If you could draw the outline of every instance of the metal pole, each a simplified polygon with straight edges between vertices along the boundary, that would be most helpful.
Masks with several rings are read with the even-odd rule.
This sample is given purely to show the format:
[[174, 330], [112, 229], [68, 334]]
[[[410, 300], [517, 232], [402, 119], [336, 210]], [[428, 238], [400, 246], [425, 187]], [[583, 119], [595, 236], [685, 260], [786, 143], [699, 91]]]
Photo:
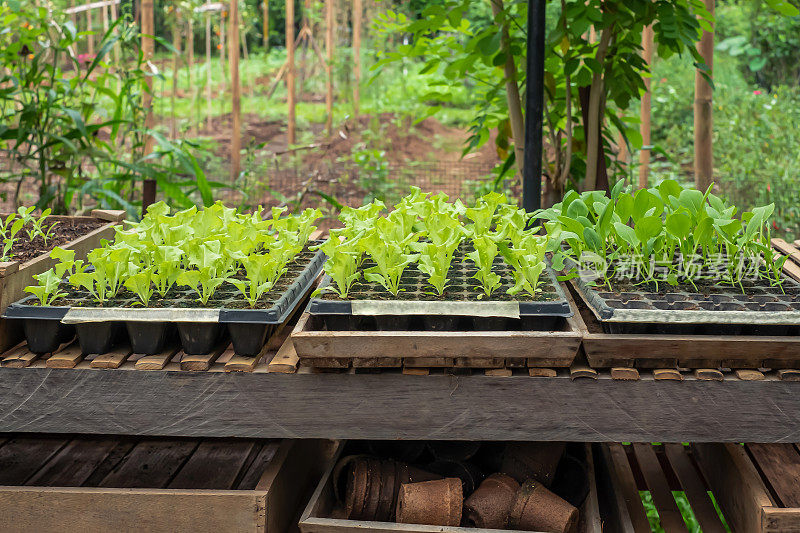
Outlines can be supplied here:
[[542, 149], [543, 121], [545, 29], [545, 6], [546, 0], [528, 0], [528, 30], [527, 53], [525, 146], [523, 172], [523, 208], [529, 212], [541, 208]]

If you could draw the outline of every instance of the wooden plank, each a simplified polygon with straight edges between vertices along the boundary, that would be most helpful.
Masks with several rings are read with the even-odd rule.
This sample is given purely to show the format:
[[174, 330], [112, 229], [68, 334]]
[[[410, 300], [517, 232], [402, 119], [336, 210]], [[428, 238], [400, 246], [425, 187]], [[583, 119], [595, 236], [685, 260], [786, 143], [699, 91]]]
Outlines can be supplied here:
[[454, 359], [447, 357], [417, 357], [402, 360], [404, 367], [423, 367], [427, 368], [434, 367], [432, 368], [441, 367], [454, 367]]
[[54, 437], [14, 437], [6, 442], [0, 449], [0, 485], [22, 485], [39, 470], [60, 450], [68, 443], [66, 439]]
[[613, 367], [610, 372], [612, 379], [619, 380], [629, 381], [634, 380], [638, 380], [640, 377], [638, 370], [634, 368], [630, 367]]
[[716, 360], [726, 362], [725, 366], [731, 367], [758, 368], [760, 364], [752, 365], [754, 354], [764, 354], [756, 362], [768, 358], [772, 360], [792, 362], [800, 360], [800, 337], [762, 336], [669, 335], [616, 335], [600, 333], [588, 333], [584, 335], [583, 344], [590, 366], [597, 368], [624, 366], [631, 361], [644, 362], [652, 359], [667, 358], [676, 358], [680, 367], [691, 367], [687, 363], [694, 359]]
[[702, 369], [695, 369], [693, 374], [696, 379], [708, 381], [723, 381], [724, 377], [721, 371], [711, 368], [704, 368]]
[[[91, 212], [92, 217], [102, 220], [110, 222], [123, 222], [127, 216], [127, 212], [123, 210], [95, 209], [94, 208]], [[119, 3], [117, 0], [115, 3]]]
[[205, 371], [209, 369], [214, 362], [218, 358], [227, 350], [233, 350], [232, 346], [224, 343], [218, 346], [218, 347], [208, 354], [200, 355], [190, 355], [182, 352], [180, 358], [179, 357], [181, 370], [190, 371]]
[[704, 533], [725, 533], [726, 530], [721, 522], [711, 499], [697, 470], [691, 461], [684, 446], [680, 444], [665, 444], [665, 453], [687, 497], [693, 512], [701, 528]]
[[766, 379], [763, 373], [757, 370], [751, 369], [736, 369], [735, 373], [738, 379], [748, 381], [760, 381]]
[[791, 261], [793, 261], [798, 264], [800, 264], [800, 251], [792, 244], [787, 243], [785, 240], [777, 238], [772, 238], [771, 243], [772, 247], [780, 252], [784, 255], [789, 257]]
[[71, 7], [64, 10], [63, 9], [63, 13], [68, 15], [75, 14], [83, 12], [94, 9], [102, 8], [107, 6], [120, 4], [120, 0], [101, 0], [103, 1], [94, 2], [80, 6]]
[[251, 452], [259, 444], [253, 441], [247, 440], [233, 441], [226, 440], [222, 441], [202, 441], [175, 476], [169, 483], [168, 488], [179, 489], [232, 489], [241, 469]]
[[511, 377], [513, 373], [511, 369], [503, 368], [499, 368], [497, 369], [487, 369], [484, 371], [486, 376], [505, 377]]
[[692, 444], [693, 452], [714, 496], [722, 511], [731, 530], [740, 533], [762, 533], [762, 509], [775, 506], [762, 483], [758, 473], [746, 453], [743, 446], [736, 444]]
[[131, 348], [128, 346], [121, 346], [105, 354], [98, 355], [91, 360], [90, 365], [91, 368], [100, 369], [117, 369], [122, 365], [131, 353]]
[[800, 429], [800, 395], [796, 394], [797, 383], [782, 381], [771, 376], [761, 381], [728, 380], [717, 385], [689, 378], [681, 382], [659, 381], [644, 372], [639, 380], [622, 384], [603, 372], [594, 380], [571, 380], [565, 371], [553, 378], [532, 379], [527, 374], [501, 378], [479, 374], [458, 376], [439, 374], [413, 380], [397, 371], [377, 374], [271, 374], [264, 372], [227, 374], [218, 369], [207, 372], [138, 372], [131, 363], [116, 371], [96, 371], [81, 363], [75, 371], [57, 372], [47, 368], [5, 369], [0, 373], [0, 401], [4, 407], [0, 419], [0, 432], [31, 432], [225, 437], [294, 438], [427, 439], [433, 438], [519, 440], [689, 442], [777, 442]]
[[431, 373], [429, 368], [415, 367], [408, 367], [404, 366], [402, 369], [402, 375], [427, 376]]
[[595, 452], [595, 468], [597, 477], [598, 495], [600, 506], [604, 510], [603, 517], [603, 526], [606, 531], [618, 533], [635, 533], [626, 501], [620, 489], [621, 485], [612, 462], [611, 454], [606, 444], [593, 445]]
[[198, 445], [198, 441], [188, 440], [146, 440], [138, 443], [122, 461], [100, 483], [100, 487], [129, 488], [163, 488], [181, 467]]
[[529, 376], [534, 377], [547, 377], [549, 378], [556, 377], [557, 373], [556, 369], [548, 368], [529, 368], [528, 371]]
[[800, 513], [797, 508], [788, 509], [773, 507], [763, 507], [761, 515], [762, 532], [767, 533], [791, 533], [800, 531]]
[[19, 261], [4, 261], [0, 263], [0, 277], [5, 277], [19, 270]]
[[534, 362], [535, 366], [550, 367], [567, 367], [572, 364], [580, 344], [580, 334], [576, 331], [556, 331], [496, 332], [478, 331], [474, 332], [388, 331], [312, 331], [307, 327], [301, 331], [296, 329], [292, 336], [299, 358], [345, 358], [400, 357], [407, 361], [414, 359], [443, 358], [452, 359], [455, 353], [461, 358], [485, 358], [488, 352], [494, 358], [527, 358], [529, 367]]
[[650, 531], [650, 525], [642, 503], [634, 477], [625, 451], [620, 444], [613, 443], [608, 445], [608, 451], [612, 463], [608, 465], [615, 479], [619, 484], [616, 486], [622, 499], [625, 503], [629, 518], [634, 531], [641, 532], [646, 531]]
[[24, 368], [30, 365], [38, 356], [27, 349], [27, 344], [21, 343], [4, 354], [3, 353], [2, 363], [0, 363], [3, 367], [14, 368]]
[[249, 458], [247, 464], [243, 465], [242, 472], [239, 478], [236, 482], [236, 488], [239, 490], [255, 490], [259, 482], [267, 467], [275, 456], [281, 444], [281, 441], [268, 441], [260, 444], [259, 448], [252, 458]]
[[97, 466], [83, 484], [86, 487], [99, 487], [102, 482], [109, 473], [116, 468], [137, 444], [138, 440], [128, 438], [118, 439], [113, 449], [108, 454]]
[[217, 533], [229, 531], [265, 531], [265, 497], [250, 491], [208, 491], [136, 488], [123, 490], [100, 488], [0, 487], [0, 503], [6, 523], [14, 525], [14, 531], [35, 533], [73, 531], [134, 533], [140, 531], [164, 533], [189, 530], [194, 533]]
[[83, 485], [95, 470], [119, 443], [119, 439], [99, 438], [81, 438], [72, 440], [65, 446], [32, 477], [25, 483], [30, 486], [45, 486], [74, 487]]
[[268, 347], [266, 344], [257, 356], [253, 357], [240, 356], [234, 354], [225, 364], [223, 369], [227, 372], [252, 372], [258, 363], [268, 352]]
[[62, 368], [67, 369], [74, 368], [83, 358], [83, 354], [79, 344], [77, 342], [72, 344], [63, 350], [55, 354], [48, 358], [45, 364], [46, 368]]
[[161, 353], [152, 355], [146, 355], [141, 357], [135, 361], [134, 365], [137, 370], [163, 370], [173, 357], [179, 350], [179, 345], [174, 345], [164, 349]]
[[651, 444], [633, 443], [634, 452], [657, 510], [661, 525], [666, 533], [677, 532], [688, 532], [682, 516], [673, 496], [654, 450]]
[[[278, 350], [276, 354], [268, 364], [268, 372], [273, 373], [292, 373], [296, 372], [299, 361], [292, 339], [287, 339]], [[295, 327], [302, 327], [301, 323], [308, 319], [308, 315], [304, 314], [300, 319]]]
[[653, 376], [655, 380], [663, 380], [682, 381], [683, 377], [681, 373], [676, 369], [674, 368], [664, 368], [660, 369], [653, 369]]
[[774, 444], [760, 444], [755, 443], [746, 445], [755, 462], [768, 481], [774, 492], [780, 500], [778, 503], [787, 508], [795, 508], [800, 507], [800, 485], [798, 481], [800, 477], [800, 456], [794, 446], [788, 443]]

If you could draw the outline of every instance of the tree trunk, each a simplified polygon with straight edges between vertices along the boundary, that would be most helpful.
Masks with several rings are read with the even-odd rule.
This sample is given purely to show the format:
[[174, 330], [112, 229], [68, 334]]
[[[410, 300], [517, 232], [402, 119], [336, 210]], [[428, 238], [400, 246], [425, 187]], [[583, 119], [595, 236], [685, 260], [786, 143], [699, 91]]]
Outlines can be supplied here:
[[294, 12], [294, 0], [287, 0], [285, 5], [286, 15], [286, 24], [285, 28], [287, 56], [287, 70], [286, 74], [288, 115], [287, 120], [287, 141], [288, 145], [292, 145], [296, 142], [295, 119], [295, 41]]
[[[513, 55], [510, 50], [510, 40], [507, 22], [503, 21], [501, 28], [501, 50], [505, 52], [506, 56], [504, 68], [507, 102], [513, 138], [516, 164], [519, 175], [522, 176], [524, 160], [524, 131], [525, 126], [518, 83], [517, 70]], [[490, 0], [495, 19], [504, 12], [503, 0]]]
[[229, 58], [231, 85], [232, 119], [231, 152], [231, 184], [235, 183], [240, 173], [241, 143], [241, 113], [240, 92], [239, 65], [239, 27], [238, 0], [231, 0], [229, 18], [230, 23], [229, 42]]
[[[593, 181], [592, 189], [587, 188], [584, 181], [584, 190], [604, 190], [609, 191], [609, 185], [606, 161], [602, 139], [602, 121], [597, 124], [594, 134], [599, 140], [593, 151], [589, 152], [587, 148], [587, 164], [590, 159], [594, 159], [595, 163], [595, 170], [592, 175]], [[585, 125], [589, 122], [590, 93], [591, 87], [580, 87], [579, 90], [582, 118]], [[587, 135], [591, 135], [590, 131]]]
[[[602, 103], [605, 92], [602, 68], [600, 72], [595, 72], [590, 87], [588, 106], [583, 106], [584, 112], [589, 114], [584, 116], [584, 123], [587, 140], [587, 154], [586, 171], [583, 190], [595, 190], [599, 186], [598, 181], [600, 161], [604, 159], [601, 138], [603, 119], [601, 112]], [[597, 48], [596, 59], [602, 67], [612, 38], [613, 24], [603, 30]]]
[[336, 17], [335, 16], [335, 0], [326, 0], [326, 48], [327, 60], [325, 64], [326, 76], [326, 131], [328, 136], [332, 136], [333, 110], [333, 72], [334, 50], [334, 33]]
[[[694, 128], [695, 160], [694, 162], [695, 184], [698, 189], [705, 191], [713, 181], [713, 162], [712, 139], [713, 120], [712, 109], [712, 88], [708, 81], [704, 78], [700, 70], [697, 69], [695, 79]], [[713, 53], [714, 33], [704, 31], [697, 48], [709, 69], [707, 76], [711, 77], [713, 73]], [[714, 0], [703, 0], [707, 9], [713, 16], [715, 4]]]
[[353, 36], [353, 41], [352, 45], [353, 49], [354, 73], [353, 98], [353, 113], [356, 124], [359, 116], [360, 98], [360, 91], [361, 69], [360, 57], [361, 37], [362, 13], [362, 0], [353, 0], [353, 16], [352, 20]]

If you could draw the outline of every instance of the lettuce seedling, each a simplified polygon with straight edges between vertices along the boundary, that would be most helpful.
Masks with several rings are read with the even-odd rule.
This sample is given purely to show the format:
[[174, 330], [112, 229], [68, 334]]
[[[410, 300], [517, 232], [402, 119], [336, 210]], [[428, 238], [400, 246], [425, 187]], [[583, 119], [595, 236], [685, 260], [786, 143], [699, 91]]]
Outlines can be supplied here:
[[439, 296], [443, 294], [448, 282], [447, 276], [453, 255], [463, 238], [463, 231], [459, 221], [446, 214], [440, 213], [432, 213], [424, 221], [427, 231], [427, 241], [421, 242], [414, 242], [410, 244], [412, 250], [419, 253], [418, 264], [418, 269], [428, 275], [428, 281], [434, 288]]
[[137, 270], [133, 264], [130, 272], [136, 273], [129, 273], [127, 278], [124, 282], [124, 286], [129, 290], [135, 293], [143, 306], [147, 307], [154, 293], [153, 282], [153, 269], [150, 267]]
[[472, 277], [480, 281], [485, 296], [489, 297], [492, 293], [501, 283], [501, 277], [492, 270], [494, 260], [498, 253], [498, 249], [497, 245], [491, 238], [482, 235], [473, 238], [472, 240], [475, 250], [467, 254], [467, 257], [475, 264], [478, 269], [477, 273]]
[[277, 281], [287, 270], [285, 262], [269, 254], [259, 254], [246, 257], [241, 261], [246, 271], [246, 279], [228, 279], [227, 281], [238, 288], [247, 301], [251, 308], [255, 307], [258, 300], [267, 292], [272, 288]]
[[67, 295], [67, 293], [59, 290], [60, 287], [61, 277], [56, 274], [55, 270], [51, 268], [43, 273], [32, 276], [39, 282], [39, 285], [25, 287], [24, 291], [34, 295], [39, 301], [39, 305], [44, 306], [50, 306], [53, 302], [59, 298]]
[[[367, 281], [378, 283], [396, 297], [399, 291], [400, 279], [405, 268], [419, 257], [419, 254], [409, 254], [405, 253], [410, 237], [399, 242], [386, 239], [375, 227], [377, 231], [373, 231], [366, 236], [360, 239], [359, 244], [362, 250], [370, 256], [377, 265], [364, 271], [364, 276]], [[378, 224], [388, 219], [379, 219]]]
[[215, 269], [210, 267], [200, 269], [184, 271], [179, 274], [177, 281], [179, 285], [188, 287], [197, 293], [199, 302], [205, 306], [216, 291], [216, 289], [224, 283], [231, 274], [225, 273], [219, 276]]
[[51, 209], [48, 208], [44, 210], [38, 218], [30, 218], [30, 227], [27, 231], [28, 236], [31, 241], [35, 239], [37, 236], [41, 236], [46, 246], [48, 238], [51, 238], [56, 226], [58, 222], [51, 224], [45, 231], [44, 224], [51, 213]]
[[532, 296], [537, 293], [540, 283], [540, 277], [545, 268], [545, 255], [547, 248], [547, 237], [529, 234], [516, 241], [513, 248], [509, 247], [505, 242], [499, 243], [498, 247], [505, 260], [512, 268], [512, 275], [516, 284], [506, 291], [513, 296], [523, 290]]
[[335, 293], [341, 298], [346, 298], [354, 282], [362, 276], [358, 270], [360, 266], [363, 255], [362, 251], [358, 249], [358, 239], [340, 242], [332, 230], [331, 237], [322, 244], [313, 248], [320, 250], [328, 257], [323, 267], [325, 273], [331, 277], [333, 284], [327, 286], [328, 290]]
[[176, 282], [178, 277], [182, 270], [181, 268], [182, 250], [176, 246], [157, 246], [154, 251], [153, 256], [154, 259], [153, 263], [152, 280], [155, 286], [156, 291], [163, 299]]

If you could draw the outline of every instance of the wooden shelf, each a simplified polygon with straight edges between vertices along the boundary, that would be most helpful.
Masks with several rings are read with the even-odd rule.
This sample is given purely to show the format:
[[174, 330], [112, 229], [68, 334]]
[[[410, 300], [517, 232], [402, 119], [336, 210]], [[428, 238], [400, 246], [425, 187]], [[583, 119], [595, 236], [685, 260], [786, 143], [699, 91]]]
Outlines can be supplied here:
[[333, 373], [316, 373], [303, 368], [292, 374], [269, 372], [268, 358], [258, 362], [250, 372], [229, 372], [219, 359], [204, 372], [183, 371], [175, 358], [160, 370], [137, 370], [135, 362], [127, 361], [114, 370], [92, 368], [89, 361], [81, 361], [74, 369], [48, 368], [45, 360], [35, 360], [26, 368], [0, 368], [0, 432], [21, 432], [214, 437], [394, 439], [538, 440], [649, 442], [775, 442], [800, 430], [800, 384], [789, 375], [771, 371], [758, 380], [742, 379], [734, 372], [723, 372], [713, 380], [699, 379], [693, 372], [672, 371], [683, 379], [660, 379], [659, 371], [641, 371], [638, 379], [613, 379], [611, 372], [577, 368], [556, 370], [551, 377], [534, 377], [521, 368], [497, 376], [483, 371], [463, 373], [434, 369], [423, 375], [408, 375], [398, 368], [377, 373], [355, 369]]

